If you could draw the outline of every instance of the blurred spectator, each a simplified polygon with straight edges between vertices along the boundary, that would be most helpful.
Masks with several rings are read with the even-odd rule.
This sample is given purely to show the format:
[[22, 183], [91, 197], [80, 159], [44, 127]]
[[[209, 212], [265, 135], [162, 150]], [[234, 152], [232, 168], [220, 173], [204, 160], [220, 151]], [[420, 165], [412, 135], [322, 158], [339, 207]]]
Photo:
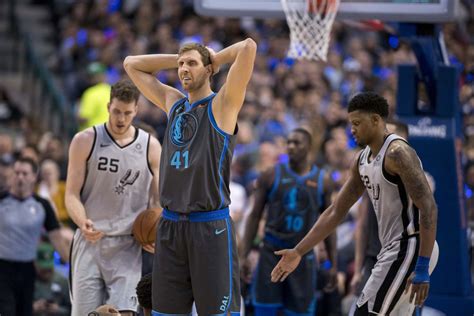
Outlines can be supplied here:
[[58, 218], [60, 222], [66, 224], [70, 226], [72, 224], [66, 209], [65, 200], [65, 182], [60, 179], [59, 168], [57, 164], [54, 160], [49, 159], [45, 159], [41, 164], [40, 168], [39, 183], [37, 188], [37, 192], [39, 196], [51, 202]]
[[14, 153], [13, 139], [11, 135], [4, 133], [0, 133], [0, 157], [3, 161], [8, 163], [12, 163], [14, 158], [13, 151]]
[[38, 145], [39, 150], [41, 154], [41, 159], [50, 159], [54, 161], [58, 165], [59, 171], [60, 180], [65, 180], [67, 171], [67, 160], [65, 147], [63, 141], [59, 137], [55, 136], [51, 133], [45, 133], [41, 139]]
[[37, 278], [35, 284], [33, 310], [33, 315], [38, 316], [66, 316], [70, 315], [70, 303], [68, 283], [67, 279], [63, 276], [55, 271], [54, 266], [54, 249], [52, 245], [43, 241], [38, 247], [37, 256], [35, 263]]
[[97, 62], [93, 62], [87, 68], [88, 72], [91, 77], [92, 86], [86, 89], [82, 95], [79, 108], [79, 114], [80, 130], [83, 130], [89, 127], [103, 123], [105, 123], [108, 119], [108, 113], [107, 108], [110, 97], [111, 86], [106, 81], [105, 73], [106, 69], [105, 66]]
[[8, 193], [10, 189], [11, 181], [13, 175], [12, 164], [6, 159], [4, 159], [0, 158], [0, 197]]
[[40, 159], [40, 155], [35, 145], [26, 145], [28, 146], [24, 146], [20, 151], [20, 157], [25, 158], [31, 159], [32, 160], [37, 164], [39, 164]]
[[23, 117], [23, 113], [20, 110], [17, 104], [15, 104], [8, 94], [6, 88], [0, 85], [0, 122], [3, 126], [7, 126], [10, 128], [14, 128], [19, 127], [20, 121]]

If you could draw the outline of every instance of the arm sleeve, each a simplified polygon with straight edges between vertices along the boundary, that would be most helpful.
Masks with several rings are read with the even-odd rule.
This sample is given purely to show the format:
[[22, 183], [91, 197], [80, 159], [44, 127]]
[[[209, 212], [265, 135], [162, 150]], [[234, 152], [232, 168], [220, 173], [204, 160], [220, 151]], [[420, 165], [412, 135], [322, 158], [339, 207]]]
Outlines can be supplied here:
[[56, 229], [59, 229], [60, 227], [58, 220], [54, 211], [49, 201], [46, 200], [37, 196], [35, 196], [35, 197], [39, 203], [41, 203], [45, 211], [45, 215], [44, 228], [49, 232]]

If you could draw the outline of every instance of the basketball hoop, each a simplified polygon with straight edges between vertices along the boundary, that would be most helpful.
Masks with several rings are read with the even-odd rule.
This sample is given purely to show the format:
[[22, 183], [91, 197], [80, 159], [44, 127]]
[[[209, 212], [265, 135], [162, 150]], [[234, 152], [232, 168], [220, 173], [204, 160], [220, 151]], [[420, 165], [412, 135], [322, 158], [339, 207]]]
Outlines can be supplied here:
[[318, 60], [326, 61], [330, 38], [330, 32], [338, 10], [340, 0], [281, 0], [282, 5], [290, 31], [290, 46], [287, 56], [291, 58], [301, 59]]

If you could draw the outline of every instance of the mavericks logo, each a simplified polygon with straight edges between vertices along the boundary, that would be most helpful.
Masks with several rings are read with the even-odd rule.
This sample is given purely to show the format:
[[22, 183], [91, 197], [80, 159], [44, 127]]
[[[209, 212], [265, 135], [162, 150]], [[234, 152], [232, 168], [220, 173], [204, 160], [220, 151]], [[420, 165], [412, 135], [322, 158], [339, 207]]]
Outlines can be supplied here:
[[283, 203], [286, 210], [291, 213], [304, 212], [308, 208], [310, 203], [308, 193], [305, 189], [295, 186], [290, 189], [284, 196]]
[[173, 143], [177, 146], [184, 146], [188, 144], [193, 138], [196, 133], [198, 124], [196, 117], [190, 113], [180, 113], [173, 121], [170, 130], [170, 138]]

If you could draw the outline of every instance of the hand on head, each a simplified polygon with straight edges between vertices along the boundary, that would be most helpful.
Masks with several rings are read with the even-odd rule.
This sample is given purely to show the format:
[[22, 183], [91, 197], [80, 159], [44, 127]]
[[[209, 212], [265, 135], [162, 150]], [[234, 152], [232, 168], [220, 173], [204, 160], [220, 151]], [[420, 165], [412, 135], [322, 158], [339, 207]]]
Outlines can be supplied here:
[[220, 69], [220, 65], [217, 64], [215, 59], [216, 55], [216, 52], [211, 48], [207, 46], [206, 47], [210, 54], [210, 58], [212, 66], [212, 75], [214, 75], [218, 73]]

